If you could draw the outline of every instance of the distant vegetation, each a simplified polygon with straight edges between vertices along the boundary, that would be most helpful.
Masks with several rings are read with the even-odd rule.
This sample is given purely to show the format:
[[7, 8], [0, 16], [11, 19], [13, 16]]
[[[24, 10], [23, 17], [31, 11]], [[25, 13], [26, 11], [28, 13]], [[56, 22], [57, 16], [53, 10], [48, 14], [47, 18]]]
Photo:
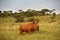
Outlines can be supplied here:
[[[42, 9], [43, 10], [37, 11], [38, 10], [28, 9], [27, 11], [23, 11], [23, 10], [18, 10], [19, 11], [14, 13], [12, 11], [3, 11], [3, 14], [2, 11], [0, 11], [0, 17], [2, 17], [2, 18], [6, 18], [6, 17], [13, 17], [13, 18], [16, 18], [16, 21], [15, 22], [24, 22], [24, 19], [25, 17], [32, 17], [32, 16], [46, 16], [47, 15], [48, 16], [48, 15], [54, 15], [51, 17], [51, 19], [54, 19], [56, 15], [56, 13], [52, 13], [53, 12], [55, 11], [55, 9], [52, 10], [49, 10], [49, 9]], [[31, 20], [31, 18], [30, 19]], [[52, 14], [51, 13], [52, 13]], [[29, 21], [29, 20], [28, 21]]]

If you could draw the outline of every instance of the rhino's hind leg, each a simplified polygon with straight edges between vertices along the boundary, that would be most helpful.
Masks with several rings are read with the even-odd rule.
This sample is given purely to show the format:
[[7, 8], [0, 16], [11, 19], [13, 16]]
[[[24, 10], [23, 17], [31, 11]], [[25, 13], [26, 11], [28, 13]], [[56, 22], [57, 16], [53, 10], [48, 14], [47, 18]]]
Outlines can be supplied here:
[[24, 31], [20, 31], [20, 34], [24, 34]]

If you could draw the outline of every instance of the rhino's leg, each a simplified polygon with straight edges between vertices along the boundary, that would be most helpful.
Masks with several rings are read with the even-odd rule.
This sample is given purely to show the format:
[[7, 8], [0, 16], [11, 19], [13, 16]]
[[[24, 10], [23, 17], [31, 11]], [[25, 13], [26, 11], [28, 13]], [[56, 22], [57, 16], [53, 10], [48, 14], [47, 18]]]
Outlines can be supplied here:
[[33, 34], [34, 33], [30, 30], [29, 29], [29, 34]]
[[35, 29], [31, 29], [32, 32], [35, 32]]
[[25, 34], [23, 32], [25, 31], [21, 30], [20, 33], [21, 34]]
[[39, 31], [39, 25], [37, 28], [37, 31]]

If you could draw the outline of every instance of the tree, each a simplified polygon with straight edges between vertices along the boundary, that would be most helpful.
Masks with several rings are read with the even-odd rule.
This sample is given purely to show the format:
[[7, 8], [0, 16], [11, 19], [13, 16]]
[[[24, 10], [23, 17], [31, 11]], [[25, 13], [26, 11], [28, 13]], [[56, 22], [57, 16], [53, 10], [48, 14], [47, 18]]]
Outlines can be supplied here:
[[26, 16], [30, 17], [33, 16], [32, 13], [32, 9], [29, 9], [25, 12]]
[[53, 13], [54, 18], [56, 15], [56, 13]]
[[2, 11], [0, 11], [0, 18], [2, 15]]
[[8, 13], [12, 13], [11, 9], [9, 12], [8, 10]]
[[19, 13], [24, 12], [23, 10], [18, 10]]
[[0, 11], [0, 15], [2, 12], [3, 11]]
[[3, 13], [3, 17], [7, 17], [10, 16], [10, 12], [8, 11], [4, 11]]
[[54, 9], [50, 10], [49, 9], [49, 14], [50, 14], [56, 10]]
[[50, 10], [48, 9], [43, 9], [40, 11], [47, 12]]
[[16, 22], [23, 22], [24, 20], [24, 16], [22, 15], [17, 15], [16, 18], [17, 19]]
[[40, 14], [43, 16], [46, 14], [42, 11], [40, 11]]
[[43, 14], [41, 15], [45, 15], [46, 12], [49, 12], [49, 9], [43, 9], [39, 12]]

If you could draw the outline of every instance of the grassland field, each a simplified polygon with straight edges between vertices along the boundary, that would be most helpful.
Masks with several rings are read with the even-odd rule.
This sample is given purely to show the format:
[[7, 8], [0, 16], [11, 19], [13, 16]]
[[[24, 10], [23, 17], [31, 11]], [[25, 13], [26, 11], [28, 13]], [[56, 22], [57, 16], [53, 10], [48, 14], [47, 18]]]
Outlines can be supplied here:
[[[39, 24], [39, 31], [37, 32], [32, 33], [34, 34], [25, 33], [24, 35], [20, 35], [19, 32], [18, 27], [19, 29], [19, 24], [26, 23], [28, 22], [15, 23], [14, 21], [17, 19], [11, 17], [5, 18], [0, 18], [0, 40], [3, 40], [5, 38], [7, 40], [60, 40], [60, 15], [57, 15], [55, 18], [56, 22], [49, 23], [50, 19], [50, 16], [34, 16], [34, 18], [38, 18], [40, 20], [38, 24]], [[25, 18], [26, 21], [28, 18]]]

